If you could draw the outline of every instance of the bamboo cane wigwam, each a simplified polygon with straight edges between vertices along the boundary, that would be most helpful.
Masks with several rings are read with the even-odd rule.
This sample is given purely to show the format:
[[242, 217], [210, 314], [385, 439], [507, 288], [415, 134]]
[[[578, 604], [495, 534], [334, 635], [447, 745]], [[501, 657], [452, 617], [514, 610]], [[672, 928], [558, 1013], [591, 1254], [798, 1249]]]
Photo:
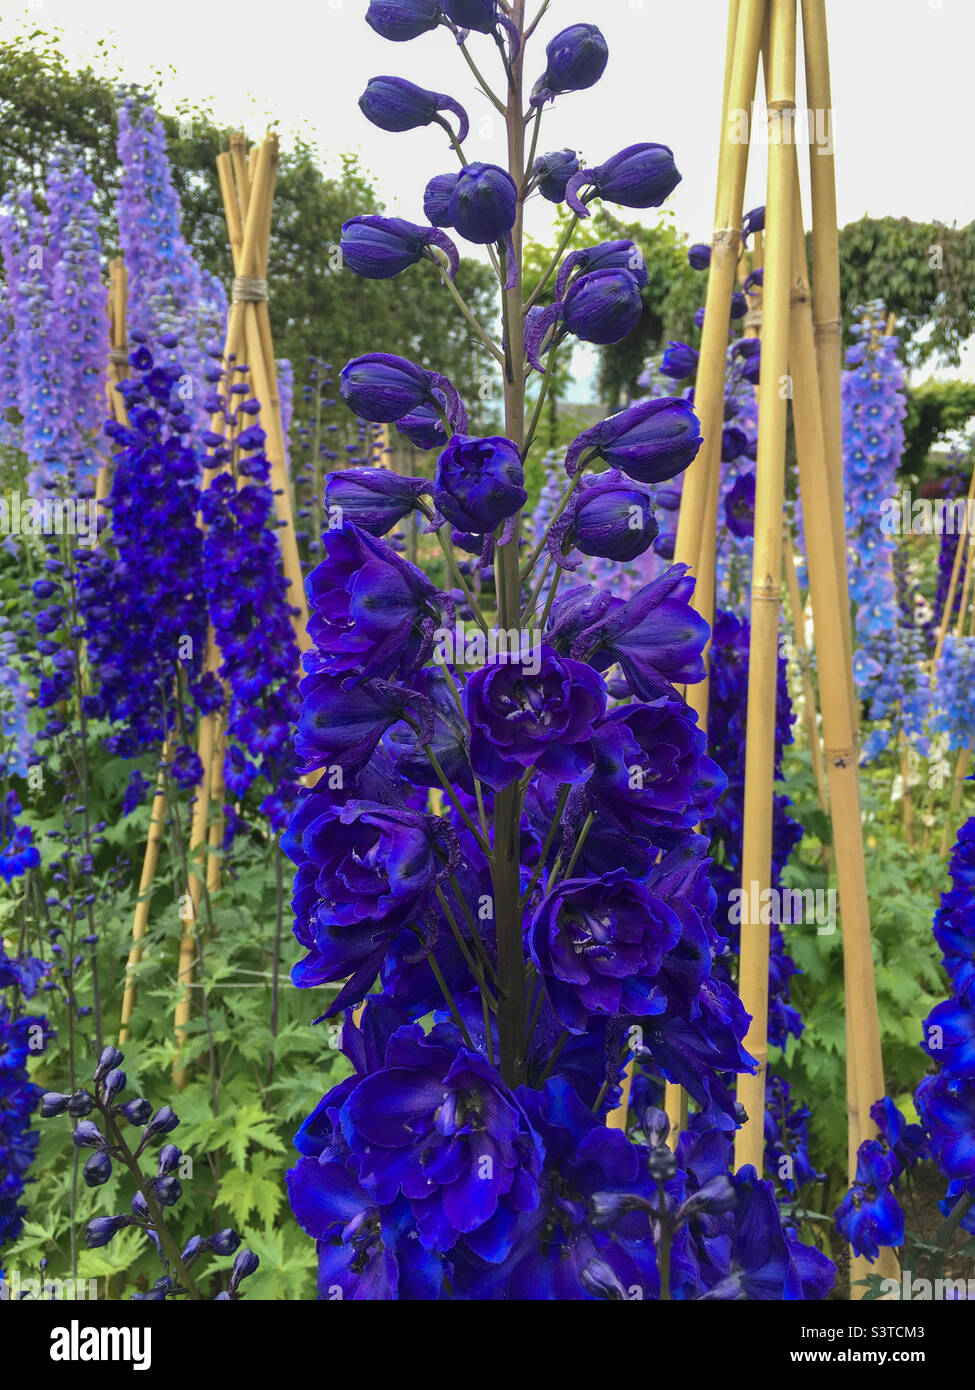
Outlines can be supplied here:
[[[261, 404], [260, 420], [267, 433], [266, 448], [278, 516], [283, 570], [289, 584], [288, 597], [293, 609], [292, 622], [299, 651], [308, 649], [307, 608], [297, 542], [267, 298], [267, 284], [273, 195], [277, 164], [277, 138], [270, 134], [246, 157], [243, 136], [232, 137], [230, 152], [218, 155], [217, 168], [233, 261], [234, 275], [223, 359], [229, 365], [247, 363], [253, 394]], [[197, 790], [189, 845], [190, 883], [189, 911], [184, 914], [177, 976], [183, 988], [173, 1021], [178, 1048], [182, 1051], [191, 1010], [191, 997], [200, 906], [204, 890], [209, 895], [219, 889], [220, 875], [218, 849], [222, 832], [219, 816], [209, 825], [210, 806], [223, 788], [223, 746], [217, 714], [201, 718], [198, 751], [204, 770], [204, 781]], [[208, 643], [207, 669], [215, 671], [219, 664], [219, 651], [211, 633]], [[185, 1083], [185, 1070], [178, 1060], [173, 1074], [179, 1086]]]

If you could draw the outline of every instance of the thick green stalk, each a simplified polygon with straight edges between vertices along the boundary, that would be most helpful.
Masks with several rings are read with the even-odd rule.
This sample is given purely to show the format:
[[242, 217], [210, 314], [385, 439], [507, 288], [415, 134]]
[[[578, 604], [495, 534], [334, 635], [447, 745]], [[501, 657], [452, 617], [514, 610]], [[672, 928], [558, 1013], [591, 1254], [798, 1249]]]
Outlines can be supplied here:
[[[525, 1081], [527, 1042], [527, 1002], [523, 932], [523, 911], [520, 905], [520, 803], [516, 784], [497, 794], [495, 799], [493, 877], [500, 986], [498, 1019], [501, 1076], [512, 1086]], [[520, 199], [512, 238], [518, 275], [513, 289], [504, 290], [506, 327], [504, 382], [505, 433], [522, 451], [525, 433], [524, 325], [521, 278], [523, 235], [523, 205]], [[519, 541], [522, 515], [518, 515], [511, 541], [498, 548], [496, 575], [500, 627], [510, 630], [519, 628], [521, 619], [521, 585], [519, 573]], [[521, 189], [525, 171], [525, 127], [523, 113], [523, 46], [511, 67], [506, 114], [509, 172], [517, 188]], [[525, 0], [512, 0], [511, 17], [520, 35], [524, 32]]]

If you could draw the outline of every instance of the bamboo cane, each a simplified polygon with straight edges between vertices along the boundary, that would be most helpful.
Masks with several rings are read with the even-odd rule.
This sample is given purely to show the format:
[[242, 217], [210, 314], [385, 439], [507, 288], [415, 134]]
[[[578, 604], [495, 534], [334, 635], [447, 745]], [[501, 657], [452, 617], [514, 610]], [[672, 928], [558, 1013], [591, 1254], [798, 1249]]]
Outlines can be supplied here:
[[[283, 570], [288, 580], [293, 629], [300, 650], [308, 649], [307, 607], [297, 545], [266, 292], [273, 194], [277, 162], [277, 139], [270, 134], [247, 155], [243, 135], [232, 136], [229, 153], [218, 155], [217, 169], [234, 269], [234, 280], [225, 341], [225, 359], [229, 369], [246, 361], [255, 398], [261, 403], [260, 419], [267, 435], [266, 448], [279, 523]], [[191, 872], [201, 852], [206, 858], [205, 871], [191, 874], [191, 919], [185, 921], [180, 950], [179, 978], [185, 987], [175, 1010], [174, 1029], [181, 1055], [189, 1014], [199, 908], [204, 883], [208, 892], [216, 891], [220, 882], [219, 846], [222, 838], [222, 814], [208, 824], [210, 802], [218, 802], [223, 788], [222, 742], [215, 714], [201, 718], [197, 748], [205, 772], [194, 807], [189, 850]], [[220, 659], [211, 629], [208, 639], [207, 670], [216, 670]], [[178, 1055], [174, 1075], [178, 1086], [185, 1084], [185, 1072]]]
[[842, 620], [843, 600], [837, 575], [829, 498], [829, 472], [822, 418], [822, 395], [816, 389], [817, 362], [810, 306], [801, 213], [797, 190], [793, 253], [798, 291], [793, 305], [790, 363], [794, 388], [793, 403], [801, 492], [806, 513], [819, 519], [808, 535], [810, 588], [821, 674], [820, 689], [847, 983], [846, 997], [852, 1077], [856, 1097], [851, 1124], [859, 1143], [876, 1133], [868, 1108], [885, 1093], [872, 954], [854, 728], [842, 644], [845, 638]]
[[[150, 826], [145, 848], [139, 888], [139, 894], [133, 922], [132, 941], [127, 962], [120, 1021], [119, 1046], [123, 1046], [129, 1035], [129, 1028], [136, 1001], [135, 972], [142, 959], [144, 939], [149, 918], [151, 891], [158, 861], [159, 849], [163, 837], [168, 809], [164, 770], [159, 769], [151, 811]], [[164, 743], [161, 753], [161, 762], [168, 759], [168, 745]]]
[[[964, 791], [964, 783], [971, 770], [973, 754], [972, 742], [970, 742], [959, 751], [952, 780], [952, 785], [948, 812], [943, 829], [940, 851], [942, 858], [948, 858], [954, 838], [954, 827]], [[965, 620], [968, 608], [968, 581], [970, 576], [972, 563], [971, 548], [971, 539], [967, 538], [967, 546], [969, 553], [966, 559], [966, 578], [955, 631], [955, 639], [961, 639], [964, 634]], [[969, 631], [969, 638], [975, 628], [975, 613], [973, 613]]]
[[967, 495], [965, 511], [956, 545], [949, 585], [937, 633], [935, 649], [931, 665], [933, 672], [942, 653], [945, 639], [950, 626], [963, 558], [966, 563], [966, 573], [969, 566], [970, 556], [966, 555], [968, 536], [968, 514], [975, 496], [975, 468], [973, 468]]
[[732, 0], [730, 7], [725, 92], [715, 214], [704, 321], [693, 405], [700, 421], [703, 443], [695, 460], [685, 472], [674, 560], [696, 566], [701, 543], [710, 544], [716, 527], [707, 525], [713, 499], [715, 517], [718, 499], [711, 482], [720, 469], [727, 346], [731, 303], [740, 248], [744, 190], [749, 144], [732, 124], [733, 112], [751, 112], [755, 92], [761, 36], [766, 0]]
[[842, 602], [843, 649], [848, 658], [847, 686], [851, 693], [851, 713], [855, 731], [859, 726], [859, 712], [852, 672], [853, 641], [847, 566], [842, 423], [842, 315], [838, 223], [833, 138], [833, 114], [825, 0], [801, 0], [807, 105], [825, 124], [825, 144], [813, 139], [809, 145], [813, 247], [812, 311], [824, 440], [829, 474], [829, 504], [831, 513], [835, 563]]
[[791, 233], [796, 167], [794, 141], [797, 0], [770, 0], [769, 131], [762, 362], [759, 391], [759, 418], [748, 688], [742, 883], [748, 910], [741, 918], [739, 993], [751, 1020], [744, 1045], [757, 1062], [756, 1072], [738, 1076], [738, 1098], [749, 1117], [736, 1136], [735, 1161], [763, 1171], [765, 1089], [767, 1064], [769, 925], [752, 920], [751, 904], [769, 887], [771, 875], [778, 643], [782, 564], [782, 516], [784, 503], [787, 396], [783, 386], [788, 374], [791, 283]]
[[[105, 384], [108, 415], [118, 423], [126, 423], [125, 404], [116, 386], [126, 377], [128, 358], [127, 335], [127, 271], [122, 258], [114, 258], [109, 264], [109, 286], [108, 307], [109, 329], [109, 352]], [[97, 505], [106, 500], [110, 491], [110, 457], [102, 460], [97, 474], [95, 496]]]
[[[715, 520], [707, 533], [705, 515], [717, 516], [727, 344], [731, 305], [740, 241], [748, 145], [733, 142], [729, 124], [732, 110], [751, 110], [755, 88], [761, 28], [766, 0], [729, 0], [714, 231], [694, 406], [704, 438], [698, 457], [685, 473], [674, 560], [692, 565], [696, 571], [695, 606], [710, 622], [713, 618]], [[671, 1142], [675, 1144], [684, 1109], [680, 1087], [667, 1083], [664, 1103], [671, 1121]], [[622, 1103], [607, 1116], [607, 1126], [626, 1130], [632, 1063], [626, 1068]], [[707, 722], [707, 681], [685, 692], [704, 729]], [[709, 533], [711, 560], [702, 574], [700, 550]], [[715, 480], [713, 508], [709, 494], [712, 472]]]
[[803, 713], [820, 809], [827, 817], [829, 813], [828, 795], [826, 786], [817, 716], [817, 702], [810, 669], [810, 655], [805, 633], [804, 612], [795, 562], [794, 545], [791, 530], [787, 527], [784, 533], [784, 564], [790, 603], [793, 631], [797, 650], [802, 687]]

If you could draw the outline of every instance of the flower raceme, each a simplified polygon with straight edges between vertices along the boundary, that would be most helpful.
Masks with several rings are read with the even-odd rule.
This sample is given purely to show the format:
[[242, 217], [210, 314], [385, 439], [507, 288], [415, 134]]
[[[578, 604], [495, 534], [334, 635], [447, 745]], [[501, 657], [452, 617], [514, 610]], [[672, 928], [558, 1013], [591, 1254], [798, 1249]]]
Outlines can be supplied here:
[[[426, 181], [423, 227], [386, 218], [353, 218], [346, 228], [351, 268], [376, 279], [449, 252], [434, 237], [443, 228], [488, 247], [506, 299], [502, 343], [479, 331], [505, 362], [506, 434], [478, 436], [451, 381], [404, 358], [371, 351], [342, 370], [339, 394], [362, 421], [390, 424], [437, 461], [422, 480], [350, 464], [325, 482], [324, 558], [309, 577], [310, 635], [295, 745], [300, 771], [322, 775], [300, 794], [282, 845], [294, 864], [295, 985], [329, 988], [322, 1016], [345, 1015], [341, 1046], [355, 1073], [326, 1093], [299, 1130], [288, 1192], [298, 1221], [317, 1243], [320, 1297], [407, 1299], [744, 1297], [822, 1297], [830, 1275], [788, 1232], [771, 1187], [747, 1172], [731, 1178], [731, 1133], [740, 1121], [729, 1078], [756, 1065], [742, 1047], [748, 1021], [720, 963], [728, 945], [712, 923], [718, 905], [700, 822], [711, 816], [725, 783], [677, 686], [701, 679], [708, 628], [689, 605], [694, 581], [677, 565], [647, 584], [619, 587], [610, 568], [642, 557], [657, 541], [655, 484], [675, 479], [698, 454], [701, 432], [689, 400], [642, 400], [578, 435], [552, 484], [530, 549], [520, 552], [532, 429], [521, 426], [528, 369], [508, 351], [521, 313], [528, 363], [543, 373], [562, 338], [616, 344], [639, 324], [649, 275], [637, 245], [623, 238], [572, 252], [554, 269], [554, 304], [528, 304], [518, 290], [524, 265], [515, 233], [523, 200], [535, 192], [585, 217], [594, 197], [637, 208], [658, 206], [681, 178], [666, 145], [633, 145], [596, 169], [582, 169], [572, 148], [535, 156], [535, 125], [530, 167], [484, 160]], [[402, 43], [444, 26], [465, 44], [469, 33], [492, 35], [504, 68], [533, 33], [492, 0], [372, 1], [366, 14], [373, 31]], [[548, 102], [593, 85], [606, 69], [607, 45], [594, 24], [573, 24], [552, 40], [530, 99], [534, 121]], [[457, 104], [398, 78], [371, 81], [361, 104], [377, 125], [401, 131], [459, 116], [457, 149], [468, 130]], [[445, 552], [426, 574], [397, 554], [395, 530], [419, 512]], [[696, 1106], [672, 1152], [657, 1101], [665, 1080], [684, 1085]], [[606, 1128], [628, 1063], [636, 1062], [628, 1132]], [[608, 585], [557, 585], [588, 556], [601, 558]], [[743, 452], [730, 421], [723, 453]]]

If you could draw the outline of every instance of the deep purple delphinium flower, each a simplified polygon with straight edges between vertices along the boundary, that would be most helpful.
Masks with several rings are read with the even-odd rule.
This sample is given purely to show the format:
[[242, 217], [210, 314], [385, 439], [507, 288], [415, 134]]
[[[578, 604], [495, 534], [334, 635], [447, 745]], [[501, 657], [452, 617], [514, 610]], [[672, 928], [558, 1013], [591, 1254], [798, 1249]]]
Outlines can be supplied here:
[[306, 670], [336, 675], [354, 673], [363, 680], [376, 676], [407, 675], [419, 669], [430, 657], [436, 628], [453, 624], [453, 603], [427, 580], [423, 573], [378, 539], [348, 523], [324, 535], [326, 557], [307, 579], [310, 603], [309, 634], [320, 652], [306, 661]]
[[128, 757], [159, 748], [174, 718], [179, 672], [191, 683], [200, 675], [206, 643], [206, 610], [199, 600], [203, 590], [203, 538], [197, 523], [201, 475], [200, 460], [187, 435], [182, 401], [178, 393], [179, 365], [168, 366], [157, 372], [154, 357], [144, 345], [131, 355], [135, 374], [123, 384], [129, 424], [105, 427], [117, 447], [108, 509], [111, 519], [111, 549], [78, 552], [77, 594], [92, 668], [98, 676], [102, 710], [117, 727], [105, 746]]
[[563, 881], [541, 903], [529, 931], [529, 946], [551, 1003], [566, 1028], [575, 1033], [584, 1032], [591, 1014], [634, 1017], [662, 1013], [666, 1004], [665, 996], [653, 983], [665, 952], [677, 944], [681, 934], [678, 920], [666, 904], [648, 894], [642, 885], [632, 883], [623, 868], [601, 877]]
[[477, 438], [455, 433], [438, 459], [433, 488], [434, 502], [441, 513], [459, 530], [477, 534], [494, 531], [500, 523], [516, 513], [527, 500], [520, 454], [511, 441], [502, 437]]
[[510, 1252], [516, 1216], [538, 1206], [542, 1146], [518, 1100], [483, 1057], [457, 1045], [451, 1031], [437, 1027], [426, 1037], [416, 1024], [395, 1031], [388, 1044], [384, 1067], [363, 1079], [343, 1104], [340, 1119], [342, 1132], [359, 1165], [360, 1182], [385, 1206], [401, 1194], [409, 1201], [423, 1248], [446, 1252], [462, 1240], [465, 1248], [495, 1263]]
[[898, 1174], [896, 1167], [878, 1143], [870, 1141], [861, 1145], [858, 1154], [856, 1180], [835, 1214], [837, 1227], [857, 1252], [872, 1262], [878, 1254], [880, 1245], [897, 1247], [904, 1241], [904, 1214], [895, 1196], [889, 1189]]
[[552, 649], [542, 646], [537, 654], [537, 663], [500, 656], [474, 674], [464, 687], [464, 703], [471, 731], [471, 760], [475, 773], [497, 791], [509, 785], [532, 766], [559, 780], [567, 782], [584, 781], [593, 771], [592, 726], [605, 707], [605, 688], [597, 674], [579, 663], [559, 657]]

